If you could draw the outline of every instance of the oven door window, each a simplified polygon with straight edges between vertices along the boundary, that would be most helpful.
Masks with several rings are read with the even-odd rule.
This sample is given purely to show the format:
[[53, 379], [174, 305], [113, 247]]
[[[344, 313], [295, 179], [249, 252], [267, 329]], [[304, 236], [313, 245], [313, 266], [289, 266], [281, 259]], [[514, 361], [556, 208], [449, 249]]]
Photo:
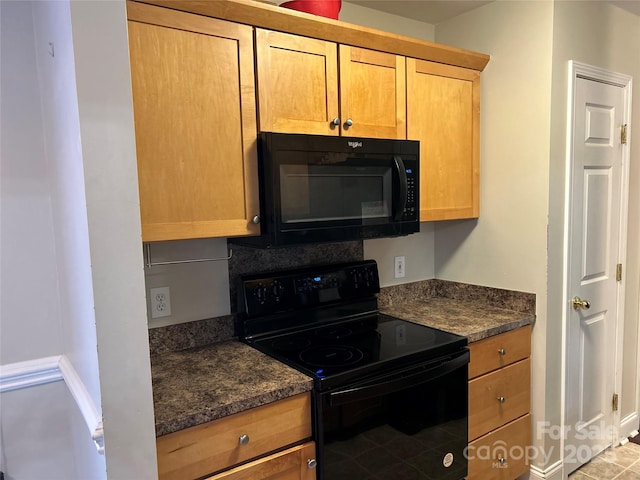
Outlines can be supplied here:
[[281, 221], [285, 224], [299, 224], [309, 222], [344, 222], [351, 223], [355, 220], [364, 224], [388, 223], [392, 211], [392, 169], [387, 166], [357, 166], [346, 162], [339, 165], [280, 164], [280, 187]]
[[464, 454], [467, 443], [467, 370], [466, 366], [437, 379], [396, 392], [348, 402], [341, 401], [339, 405], [331, 405], [330, 394], [322, 395], [321, 417], [322, 427], [321, 480], [413, 479], [418, 480], [461, 480], [467, 475], [467, 461]]

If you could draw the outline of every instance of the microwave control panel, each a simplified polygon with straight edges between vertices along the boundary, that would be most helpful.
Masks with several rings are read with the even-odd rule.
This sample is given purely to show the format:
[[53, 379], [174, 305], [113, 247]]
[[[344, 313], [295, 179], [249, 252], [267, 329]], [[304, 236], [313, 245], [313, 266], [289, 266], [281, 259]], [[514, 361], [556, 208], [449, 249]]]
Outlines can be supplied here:
[[407, 183], [407, 192], [406, 205], [403, 214], [403, 220], [412, 220], [416, 219], [419, 213], [417, 189], [417, 169], [409, 167], [405, 168]]

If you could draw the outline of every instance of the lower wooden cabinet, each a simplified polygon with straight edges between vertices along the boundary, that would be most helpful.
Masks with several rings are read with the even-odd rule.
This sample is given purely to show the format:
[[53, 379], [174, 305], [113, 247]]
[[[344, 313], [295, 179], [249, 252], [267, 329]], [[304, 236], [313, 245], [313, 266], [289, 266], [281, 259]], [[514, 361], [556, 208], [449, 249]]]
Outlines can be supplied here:
[[531, 419], [529, 414], [522, 417], [499, 428], [471, 442], [468, 451], [469, 458], [468, 469], [468, 480], [476, 479], [481, 480], [513, 480], [527, 472], [529, 468], [527, 461], [527, 447], [531, 442]]
[[476, 438], [517, 418], [528, 413], [530, 409], [530, 359], [526, 359], [470, 381], [469, 386], [469, 398], [474, 400], [469, 410], [469, 438]]
[[527, 326], [470, 344], [469, 385], [469, 457], [468, 480], [513, 480], [528, 471], [527, 448], [531, 443], [530, 388], [531, 379], [530, 360], [531, 327]]
[[[158, 461], [158, 472], [160, 480], [191, 480], [213, 474], [265, 456], [289, 446], [301, 443], [311, 438], [311, 426], [310, 393], [304, 393], [209, 422], [159, 437], [156, 442]], [[287, 476], [290, 467], [296, 459], [301, 462], [299, 471], [307, 468], [307, 458], [302, 458], [306, 453], [293, 454], [293, 449], [281, 453], [289, 452], [293, 455], [283, 458], [277, 458], [261, 467], [256, 467], [256, 471], [273, 472], [273, 476], [251, 477], [255, 478], [276, 479], [311, 478], [315, 477]], [[239, 479], [246, 477], [239, 476], [227, 478]], [[282, 473], [276, 474], [278, 467]], [[314, 453], [309, 459], [316, 458]]]
[[206, 480], [315, 480], [316, 477], [315, 442], [309, 442], [257, 460], [210, 477]]

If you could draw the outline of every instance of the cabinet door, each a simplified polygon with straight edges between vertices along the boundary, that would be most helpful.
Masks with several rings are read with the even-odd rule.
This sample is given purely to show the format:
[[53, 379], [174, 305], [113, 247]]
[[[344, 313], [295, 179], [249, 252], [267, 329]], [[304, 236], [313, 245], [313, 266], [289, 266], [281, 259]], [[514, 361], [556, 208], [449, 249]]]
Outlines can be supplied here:
[[309, 442], [260, 459], [214, 476], [207, 480], [315, 480], [316, 476], [315, 463], [315, 442]]
[[420, 217], [421, 221], [474, 218], [479, 216], [479, 155], [480, 73], [476, 71], [414, 59], [407, 59], [407, 122], [409, 139], [420, 140]]
[[252, 28], [223, 21], [142, 4], [131, 2], [127, 5], [141, 213], [143, 241], [152, 241], [207, 237], [222, 237], [257, 234], [260, 228], [249, 220], [259, 213], [257, 174], [256, 121], [254, 81]]
[[528, 472], [530, 456], [528, 447], [531, 443], [531, 416], [527, 414], [470, 443], [468, 450], [468, 473], [467, 480], [513, 480]]
[[261, 131], [334, 135], [339, 135], [339, 127], [332, 124], [333, 119], [338, 117], [337, 48], [335, 43], [256, 28], [256, 62], [258, 85], [259, 121]]
[[204, 475], [223, 470], [283, 448], [311, 438], [311, 402], [309, 393], [304, 393], [261, 406], [159, 437], [156, 442], [158, 461], [158, 472], [160, 480], [178, 480], [186, 478], [200, 478]]
[[528, 358], [490, 373], [476, 378], [470, 381], [468, 387], [469, 408], [468, 427], [468, 439], [473, 440], [506, 423], [530, 412], [530, 385], [531, 381], [530, 366], [530, 359]]
[[[406, 76], [405, 57], [359, 48], [340, 45], [340, 107], [342, 134], [347, 136], [406, 139]], [[344, 124], [349, 120], [353, 123], [352, 127]]]

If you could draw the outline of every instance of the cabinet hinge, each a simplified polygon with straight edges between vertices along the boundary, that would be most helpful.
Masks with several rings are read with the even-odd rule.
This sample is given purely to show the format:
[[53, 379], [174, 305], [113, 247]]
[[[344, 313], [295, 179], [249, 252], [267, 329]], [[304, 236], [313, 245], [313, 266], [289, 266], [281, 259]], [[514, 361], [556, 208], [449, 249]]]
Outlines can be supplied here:
[[621, 127], [621, 144], [627, 144], [627, 124], [623, 124]]
[[614, 411], [618, 411], [619, 395], [616, 393], [613, 394], [612, 403], [612, 410]]
[[621, 280], [622, 282], [622, 263], [621, 265], [620, 263], [616, 265], [616, 281], [620, 282]]

